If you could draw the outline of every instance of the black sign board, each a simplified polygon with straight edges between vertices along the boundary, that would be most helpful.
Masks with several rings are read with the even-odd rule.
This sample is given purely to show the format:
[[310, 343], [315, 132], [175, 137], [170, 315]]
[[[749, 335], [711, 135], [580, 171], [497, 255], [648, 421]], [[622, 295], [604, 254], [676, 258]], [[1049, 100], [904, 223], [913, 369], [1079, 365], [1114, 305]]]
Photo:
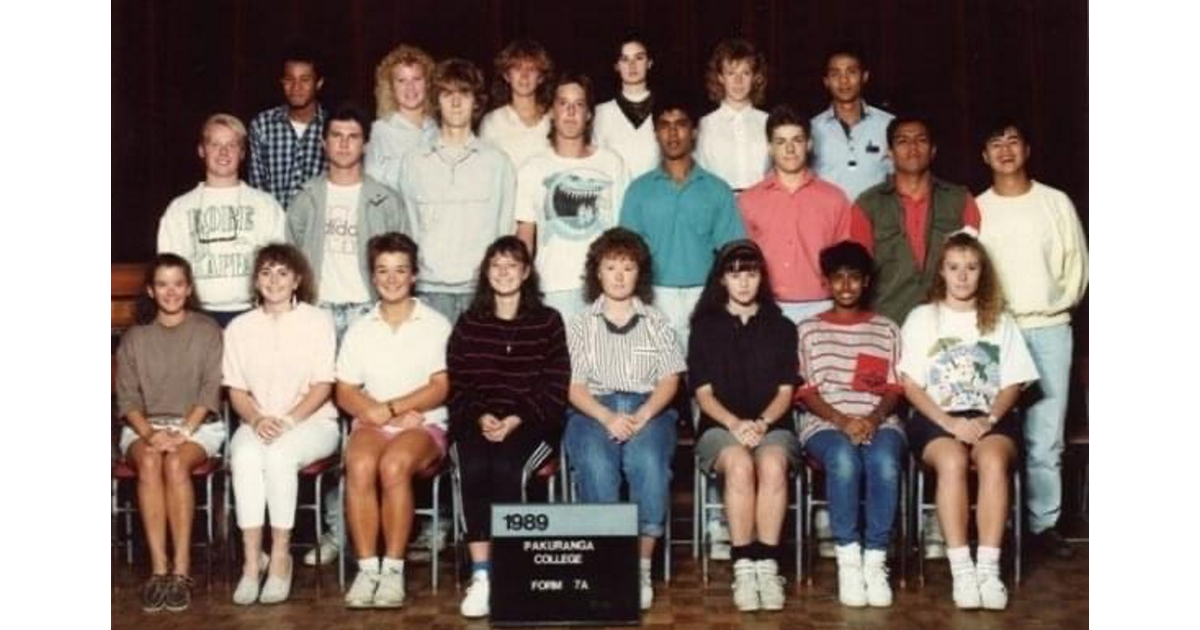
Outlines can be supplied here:
[[635, 504], [497, 504], [492, 507], [492, 567], [490, 613], [491, 623], [497, 626], [567, 625], [637, 625], [640, 621], [639, 601], [637, 511]]

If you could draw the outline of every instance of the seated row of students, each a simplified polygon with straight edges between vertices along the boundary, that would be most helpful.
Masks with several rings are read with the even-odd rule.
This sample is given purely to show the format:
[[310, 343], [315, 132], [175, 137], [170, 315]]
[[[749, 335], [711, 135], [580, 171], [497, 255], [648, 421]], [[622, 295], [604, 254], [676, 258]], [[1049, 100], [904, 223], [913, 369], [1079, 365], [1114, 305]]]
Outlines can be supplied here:
[[[188, 544], [192, 512], [190, 469], [221, 448], [225, 426], [208, 420], [217, 408], [222, 375], [241, 423], [231, 442], [231, 468], [246, 561], [233, 600], [240, 604], [286, 601], [293, 571], [287, 542], [294, 520], [297, 469], [337, 449], [336, 404], [355, 420], [346, 449], [346, 518], [360, 569], [345, 597], [347, 607], [400, 607], [404, 601], [404, 560], [413, 520], [413, 480], [437, 472], [451, 441], [460, 471], [473, 577], [460, 609], [468, 618], [488, 615], [491, 571], [487, 519], [491, 503], [519, 500], [521, 473], [538, 466], [561, 440], [583, 502], [616, 502], [623, 481], [639, 511], [641, 605], [651, 607], [650, 558], [664, 531], [676, 429], [673, 400], [685, 370], [701, 412], [696, 449], [702, 469], [722, 474], [733, 542], [734, 602], [739, 610], [781, 610], [785, 597], [779, 570], [780, 538], [787, 501], [787, 469], [798, 465], [801, 445], [825, 468], [838, 561], [839, 600], [847, 606], [891, 605], [885, 554], [893, 530], [905, 443], [938, 475], [937, 509], [949, 547], [954, 602], [962, 608], [1004, 609], [1008, 599], [998, 568], [1019, 422], [1012, 411], [1020, 386], [1038, 378], [1027, 350], [1007, 312], [987, 253], [971, 235], [955, 234], [943, 246], [929, 303], [913, 311], [903, 328], [862, 308], [874, 265], [864, 247], [846, 241], [821, 252], [821, 269], [833, 295], [833, 309], [792, 326], [772, 299], [763, 252], [750, 240], [733, 241], [719, 251], [693, 318], [686, 363], [667, 318], [651, 305], [650, 250], [635, 232], [613, 227], [590, 245], [585, 268], [587, 308], [565, 325], [556, 311], [541, 304], [537, 275], [525, 246], [513, 236], [501, 237], [484, 254], [472, 305], [454, 326], [415, 296], [417, 244], [393, 232], [371, 238], [367, 252], [378, 305], [350, 327], [335, 363], [333, 321], [311, 304], [311, 273], [301, 253], [285, 244], [260, 249], [254, 267], [259, 307], [236, 318], [225, 332], [197, 312], [188, 262], [169, 253], [157, 257], [146, 280], [154, 319], [127, 332], [118, 351], [118, 409], [127, 423], [120, 445], [139, 471], [138, 496], [153, 568], [142, 594], [144, 609], [186, 610], [190, 597]], [[967, 546], [967, 472], [972, 463], [980, 476], [977, 565]], [[264, 514], [272, 521], [272, 553], [261, 553]], [[895, 414], [903, 392], [915, 410], [905, 424]], [[798, 441], [790, 418], [794, 399], [804, 403]], [[166, 555], [167, 529], [176, 544], [172, 563]]]

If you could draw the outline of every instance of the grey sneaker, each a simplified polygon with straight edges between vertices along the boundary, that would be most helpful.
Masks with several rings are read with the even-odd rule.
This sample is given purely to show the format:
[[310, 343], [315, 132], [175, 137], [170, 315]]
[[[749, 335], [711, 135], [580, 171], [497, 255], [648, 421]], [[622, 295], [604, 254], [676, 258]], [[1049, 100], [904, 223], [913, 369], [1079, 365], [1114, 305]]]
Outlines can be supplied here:
[[190, 606], [191, 596], [191, 589], [193, 585], [193, 580], [189, 576], [173, 574], [169, 576], [166, 591], [164, 606], [168, 611], [175, 612], [181, 612], [186, 610]]
[[157, 612], [163, 609], [165, 605], [167, 588], [170, 581], [170, 575], [151, 575], [149, 579], [145, 582], [141, 590], [141, 601], [142, 611], [151, 613]]

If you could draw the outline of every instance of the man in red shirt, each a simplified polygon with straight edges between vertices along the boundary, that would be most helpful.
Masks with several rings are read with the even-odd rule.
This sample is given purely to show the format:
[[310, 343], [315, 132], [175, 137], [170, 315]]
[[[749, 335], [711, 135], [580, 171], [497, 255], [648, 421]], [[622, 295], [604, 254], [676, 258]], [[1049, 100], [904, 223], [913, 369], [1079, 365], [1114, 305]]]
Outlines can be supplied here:
[[929, 286], [937, 272], [934, 268], [941, 244], [947, 236], [963, 229], [977, 235], [981, 215], [974, 199], [965, 187], [941, 180], [931, 173], [931, 164], [937, 152], [931, 127], [927, 120], [918, 116], [900, 115], [890, 122], [887, 132], [889, 150], [895, 169], [894, 176], [864, 191], [853, 204], [849, 238], [862, 244], [872, 253], [878, 267], [870, 308], [900, 324], [914, 307], [924, 302]]

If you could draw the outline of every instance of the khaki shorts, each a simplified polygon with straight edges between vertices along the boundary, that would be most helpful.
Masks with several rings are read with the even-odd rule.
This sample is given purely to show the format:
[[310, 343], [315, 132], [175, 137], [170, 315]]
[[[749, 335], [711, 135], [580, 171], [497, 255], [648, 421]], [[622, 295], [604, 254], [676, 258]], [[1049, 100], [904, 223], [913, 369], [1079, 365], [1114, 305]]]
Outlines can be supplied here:
[[[706, 474], [711, 474], [721, 451], [727, 447], [740, 445], [737, 439], [726, 429], [722, 427], [714, 427], [707, 430], [702, 434], [695, 447], [695, 451], [699, 460], [700, 469]], [[794, 468], [800, 463], [800, 447], [795, 434], [790, 431], [782, 429], [768, 431], [764, 436], [759, 445], [752, 449], [754, 455], [765, 447], [779, 447], [783, 449], [790, 465]]]

